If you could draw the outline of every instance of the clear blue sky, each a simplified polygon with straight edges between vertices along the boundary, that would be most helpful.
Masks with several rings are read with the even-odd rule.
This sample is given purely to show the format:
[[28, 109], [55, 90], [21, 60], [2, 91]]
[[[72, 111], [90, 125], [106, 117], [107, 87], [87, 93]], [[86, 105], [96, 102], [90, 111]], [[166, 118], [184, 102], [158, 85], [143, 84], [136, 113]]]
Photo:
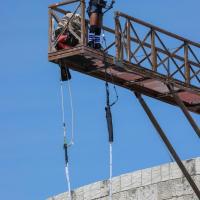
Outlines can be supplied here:
[[[61, 124], [61, 115], [59, 89], [59, 74], [57, 66], [47, 62], [47, 31], [48, 27], [47, 10], [48, 5], [55, 2], [48, 0], [37, 0], [31, 1], [20, 0], [16, 1], [1, 1], [0, 56], [1, 69], [0, 74], [0, 162], [0, 193], [1, 199], [10, 200], [44, 200], [49, 196], [63, 192], [67, 189], [64, 173], [63, 142], [63, 134]], [[70, 170], [72, 186], [74, 188], [96, 181], [106, 179], [108, 175], [108, 152], [107, 133], [104, 110], [105, 100], [104, 82], [73, 72], [72, 88], [75, 111], [75, 144], [70, 150]], [[129, 91], [118, 88], [119, 96], [119, 102], [113, 109], [113, 115], [115, 135], [114, 150], [114, 176], [120, 174], [169, 162], [170, 160], [164, 146], [135, 98]], [[200, 41], [199, 10], [200, 4], [199, 0], [169, 0], [165, 1], [159, 0], [117, 0], [114, 10], [120, 10], [134, 16], [196, 41]], [[200, 156], [200, 142], [181, 112], [176, 108], [159, 102], [149, 98], [145, 98], [149, 103], [182, 159]], [[69, 102], [66, 101], [68, 123], [70, 123], [70, 115]], [[107, 25], [112, 22], [107, 15]], [[200, 123], [199, 116], [194, 115], [195, 119]]]

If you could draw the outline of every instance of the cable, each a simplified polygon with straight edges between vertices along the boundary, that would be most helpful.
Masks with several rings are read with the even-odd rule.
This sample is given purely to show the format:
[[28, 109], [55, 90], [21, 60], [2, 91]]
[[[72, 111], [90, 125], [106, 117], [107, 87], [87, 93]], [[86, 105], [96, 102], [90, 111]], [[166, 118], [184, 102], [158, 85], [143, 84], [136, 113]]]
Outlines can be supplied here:
[[[62, 118], [63, 127], [64, 143], [63, 148], [64, 146], [65, 158], [65, 173], [68, 189], [68, 194], [69, 200], [72, 200], [71, 191], [71, 185], [69, 171], [69, 167], [68, 152], [68, 148], [74, 144], [74, 113], [73, 102], [71, 88], [69, 80], [69, 75], [67, 72], [68, 87], [68, 91], [70, 100], [71, 116], [71, 136], [69, 144], [67, 142], [67, 132], [65, 120], [65, 115], [64, 98], [63, 83], [62, 79], [62, 75], [61, 74], [60, 86], [61, 100]], [[60, 62], [60, 67], [62, 67], [61, 64]]]
[[[73, 101], [71, 88], [69, 80], [68, 82], [68, 89], [70, 102], [71, 116], [71, 138], [69, 143], [68, 146], [70, 146], [74, 144], [74, 112]], [[66, 130], [65, 115], [64, 100], [63, 84], [63, 83], [62, 79], [60, 82], [61, 90], [61, 100], [62, 116], [63, 127], [64, 133], [64, 137], [66, 137]]]
[[66, 81], [68, 82], [67, 86], [68, 84], [68, 89], [70, 101], [71, 115], [71, 139], [69, 145], [73, 145], [74, 143], [74, 110], [73, 101], [71, 88], [70, 81]]
[[[114, 105], [118, 102], [119, 98], [115, 82], [114, 83], [114, 78], [111, 72], [111, 68], [110, 71], [110, 73], [111, 79], [115, 93], [116, 98], [110, 106], [112, 107]], [[105, 80], [107, 83], [107, 74], [106, 76], [107, 72], [107, 68], [105, 58], [106, 58], [105, 53], [106, 53], [108, 52], [104, 52], [104, 56], [105, 70]], [[105, 34], [105, 33], [104, 29], [103, 32], [102, 36], [105, 47], [106, 49], [107, 47], [107, 42]]]
[[64, 138], [66, 138], [66, 131], [65, 116], [64, 102], [64, 98], [63, 85], [63, 81], [60, 81], [60, 85], [61, 99], [61, 103], [62, 115], [63, 129], [64, 134]]
[[112, 179], [113, 167], [112, 162], [113, 164], [112, 151], [112, 142], [109, 143], [110, 151], [110, 155], [109, 153], [110, 157], [109, 155], [110, 163], [110, 171], [109, 186], [109, 199], [112, 200]]
[[[112, 150], [113, 138], [113, 127], [112, 118], [111, 107], [115, 105], [118, 100], [118, 96], [117, 92], [112, 75], [111, 71], [110, 71], [112, 82], [114, 86], [115, 96], [116, 94], [116, 100], [114, 100], [111, 104], [110, 101], [110, 96], [109, 85], [107, 79], [107, 73], [106, 56], [104, 51], [104, 55], [105, 71], [105, 79], [106, 97], [106, 108], [105, 106], [106, 115], [107, 125], [109, 137], [109, 200], [112, 200], [112, 185], [113, 167], [113, 154]], [[106, 47], [107, 45], [106, 40], [104, 32], [103, 33], [103, 40], [105, 44]]]
[[62, 116], [63, 127], [64, 139], [64, 144], [63, 148], [64, 146], [65, 156], [65, 174], [67, 182], [68, 190], [69, 200], [72, 200], [71, 195], [71, 186], [69, 172], [68, 154], [68, 149], [69, 145], [67, 144], [66, 131], [65, 115], [64, 102], [64, 97], [63, 86], [63, 82], [62, 80], [60, 81], [61, 91], [60, 89], [61, 93], [61, 100]]
[[68, 194], [69, 200], [72, 200], [71, 191], [71, 186], [69, 172], [69, 165], [67, 162], [67, 165], [65, 167], [65, 172], [68, 186]]

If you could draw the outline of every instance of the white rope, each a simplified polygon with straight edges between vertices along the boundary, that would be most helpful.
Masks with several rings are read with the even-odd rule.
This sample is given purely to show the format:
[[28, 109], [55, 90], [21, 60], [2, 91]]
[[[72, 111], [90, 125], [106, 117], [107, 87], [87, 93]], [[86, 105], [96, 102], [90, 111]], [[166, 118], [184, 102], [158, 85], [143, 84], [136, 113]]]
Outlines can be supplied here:
[[63, 129], [64, 134], [64, 138], [66, 138], [66, 129], [65, 120], [65, 116], [64, 101], [64, 96], [63, 87], [63, 83], [61, 80], [60, 83], [61, 89], [60, 87], [61, 91], [60, 89], [61, 95], [61, 103], [62, 115]]
[[[60, 83], [61, 89], [60, 88], [61, 94], [61, 101], [62, 117], [63, 126], [64, 138], [64, 144], [66, 141], [66, 129], [65, 116], [64, 99], [63, 85], [63, 81], [61, 79]], [[70, 103], [72, 119], [71, 118], [72, 126], [72, 131], [71, 138], [70, 142], [68, 146], [69, 147], [74, 144], [74, 114], [73, 105], [71, 89], [69, 82], [68, 80], [68, 88], [70, 99]], [[67, 182], [68, 190], [68, 194], [69, 200], [72, 200], [71, 193], [71, 186], [69, 172], [69, 165], [70, 164], [66, 163], [65, 170], [65, 174]]]
[[74, 112], [73, 101], [71, 87], [69, 79], [67, 82], [68, 82], [67, 86], [68, 84], [68, 89], [70, 101], [71, 115], [71, 139], [69, 145], [73, 145], [74, 143]]
[[[70, 101], [71, 117], [71, 138], [69, 143], [68, 146], [70, 146], [74, 144], [74, 113], [73, 100], [72, 96], [71, 87], [68, 79], [67, 83], [68, 81], [68, 89]], [[60, 82], [61, 84], [61, 100], [62, 116], [63, 126], [64, 132], [64, 136], [66, 139], [66, 129], [65, 116], [64, 101], [63, 83], [62, 79]]]
[[71, 186], [69, 172], [69, 166], [67, 162], [65, 169], [65, 172], [68, 186], [68, 194], [69, 200], [72, 200], [71, 193]]
[[112, 158], [113, 160], [112, 155], [112, 143], [109, 143], [110, 155], [110, 163], [109, 164], [110, 168], [110, 172], [109, 187], [109, 199], [112, 200], [112, 175], [113, 171], [112, 166]]

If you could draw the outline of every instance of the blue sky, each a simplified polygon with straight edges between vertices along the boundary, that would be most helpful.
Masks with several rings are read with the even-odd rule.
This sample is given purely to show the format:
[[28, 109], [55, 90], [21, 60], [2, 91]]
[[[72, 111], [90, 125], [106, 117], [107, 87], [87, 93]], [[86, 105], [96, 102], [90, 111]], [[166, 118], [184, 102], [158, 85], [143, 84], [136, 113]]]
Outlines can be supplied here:
[[[0, 78], [0, 159], [0, 193], [1, 199], [34, 200], [43, 200], [49, 196], [63, 192], [67, 189], [64, 173], [63, 142], [63, 135], [61, 123], [59, 76], [58, 66], [47, 62], [47, 32], [48, 26], [47, 11], [48, 5], [55, 2], [48, 0], [37, 0], [31, 1], [19, 0], [17, 1], [2, 1], [1, 5], [0, 52], [1, 57], [0, 62], [1, 67]], [[96, 181], [108, 178], [108, 152], [107, 133], [104, 109], [105, 103], [105, 92], [104, 83], [95, 79], [72, 71], [73, 78], [71, 82], [75, 114], [75, 144], [70, 150], [70, 170], [72, 186], [74, 188]], [[165, 163], [170, 161], [168, 153], [136, 99], [128, 90], [118, 88], [119, 101], [113, 109], [115, 140], [113, 148], [114, 166], [113, 172], [115, 176], [124, 173]], [[170, 0], [166, 1], [156, 0], [129, 0], [123, 1], [117, 0], [114, 10], [120, 10], [134, 16], [181, 35], [195, 41], [200, 42], [199, 12], [200, 2], [196, 0]], [[163, 128], [182, 159], [187, 159], [200, 156], [199, 140], [179, 109], [149, 98], [145, 98], [158, 118]], [[66, 98], [67, 122], [70, 126], [70, 111], [68, 95]], [[111, 26], [112, 20], [111, 13], [106, 16], [105, 23]], [[196, 121], [200, 123], [199, 115], [193, 115]]]

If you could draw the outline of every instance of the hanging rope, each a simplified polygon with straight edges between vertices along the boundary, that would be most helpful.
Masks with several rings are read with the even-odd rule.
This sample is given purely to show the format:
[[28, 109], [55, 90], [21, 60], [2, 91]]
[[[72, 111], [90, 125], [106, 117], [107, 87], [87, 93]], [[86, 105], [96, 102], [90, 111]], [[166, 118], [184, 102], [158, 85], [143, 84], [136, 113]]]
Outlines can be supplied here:
[[109, 96], [109, 88], [107, 80], [106, 83], [106, 105], [105, 109], [106, 113], [107, 126], [108, 130], [109, 149], [109, 166], [110, 170], [109, 171], [110, 174], [109, 179], [109, 196], [110, 200], [112, 200], [112, 174], [113, 170], [112, 163], [112, 146], [114, 138], [113, 137], [113, 128], [112, 117], [110, 101]]
[[[114, 101], [112, 102], [110, 106], [112, 107], [112, 106], [116, 104], [119, 98], [117, 90], [115, 83], [114, 78], [111, 72], [111, 68], [110, 70], [110, 73], [109, 73], [111, 77], [112, 85], [113, 83], [113, 88], [115, 93], [115, 97], [116, 97]], [[107, 83], [108, 87], [109, 87], [107, 77], [107, 69], [108, 71], [107, 67], [106, 58], [106, 53], [108, 52], [104, 52], [104, 56], [105, 72], [105, 82]], [[107, 42], [105, 34], [105, 33], [104, 29], [103, 32], [102, 36], [105, 48], [107, 48]], [[109, 90], [109, 88], [107, 89]]]
[[112, 178], [113, 168], [112, 161], [113, 163], [112, 154], [112, 143], [111, 141], [109, 145], [110, 149], [110, 154], [109, 158], [110, 162], [110, 171], [109, 186], [109, 199], [112, 200]]
[[[74, 113], [72, 95], [71, 88], [69, 80], [71, 79], [71, 76], [69, 70], [62, 66], [62, 63], [60, 63], [61, 73], [60, 88], [61, 96], [61, 100], [62, 118], [63, 129], [64, 141], [64, 146], [63, 144], [65, 159], [65, 174], [67, 182], [68, 190], [68, 194], [69, 200], [72, 200], [71, 191], [71, 185], [69, 171], [69, 165], [68, 152], [68, 148], [74, 144]], [[67, 82], [68, 87], [68, 91], [70, 99], [71, 115], [71, 138], [69, 144], [67, 142], [67, 132], [65, 120], [65, 113], [64, 100], [63, 81], [65, 81], [68, 80]]]
[[[113, 127], [112, 118], [111, 107], [115, 105], [117, 103], [118, 99], [118, 95], [116, 87], [114, 83], [114, 80], [111, 71], [110, 72], [111, 79], [114, 86], [115, 96], [116, 94], [116, 98], [111, 104], [110, 101], [110, 91], [108, 82], [107, 77], [108, 69], [106, 61], [106, 53], [108, 52], [104, 52], [104, 56], [105, 72], [105, 79], [106, 97], [106, 108], [105, 106], [107, 124], [108, 132], [109, 150], [109, 199], [112, 200], [112, 185], [113, 167], [113, 151], [112, 147], [114, 139], [113, 134]], [[103, 35], [102, 35], [105, 46], [107, 49], [107, 44], [105, 35], [103, 30]]]
[[[69, 96], [70, 101], [71, 117], [71, 138], [69, 143], [68, 146], [70, 146], [74, 144], [74, 113], [73, 100], [72, 95], [70, 82], [68, 81], [67, 80], [67, 84]], [[64, 101], [64, 97], [63, 82], [61, 78], [60, 82], [61, 92], [61, 102], [62, 116], [63, 128], [64, 134], [64, 138], [66, 138], [66, 130], [65, 115]]]
[[69, 172], [69, 168], [68, 151], [68, 147], [69, 147], [67, 143], [66, 130], [65, 116], [64, 101], [63, 83], [63, 82], [61, 79], [60, 83], [61, 87], [61, 100], [62, 116], [63, 127], [64, 139], [64, 145], [63, 145], [65, 156], [65, 174], [67, 182], [68, 190], [68, 194], [69, 200], [72, 200], [71, 195], [71, 186]]

